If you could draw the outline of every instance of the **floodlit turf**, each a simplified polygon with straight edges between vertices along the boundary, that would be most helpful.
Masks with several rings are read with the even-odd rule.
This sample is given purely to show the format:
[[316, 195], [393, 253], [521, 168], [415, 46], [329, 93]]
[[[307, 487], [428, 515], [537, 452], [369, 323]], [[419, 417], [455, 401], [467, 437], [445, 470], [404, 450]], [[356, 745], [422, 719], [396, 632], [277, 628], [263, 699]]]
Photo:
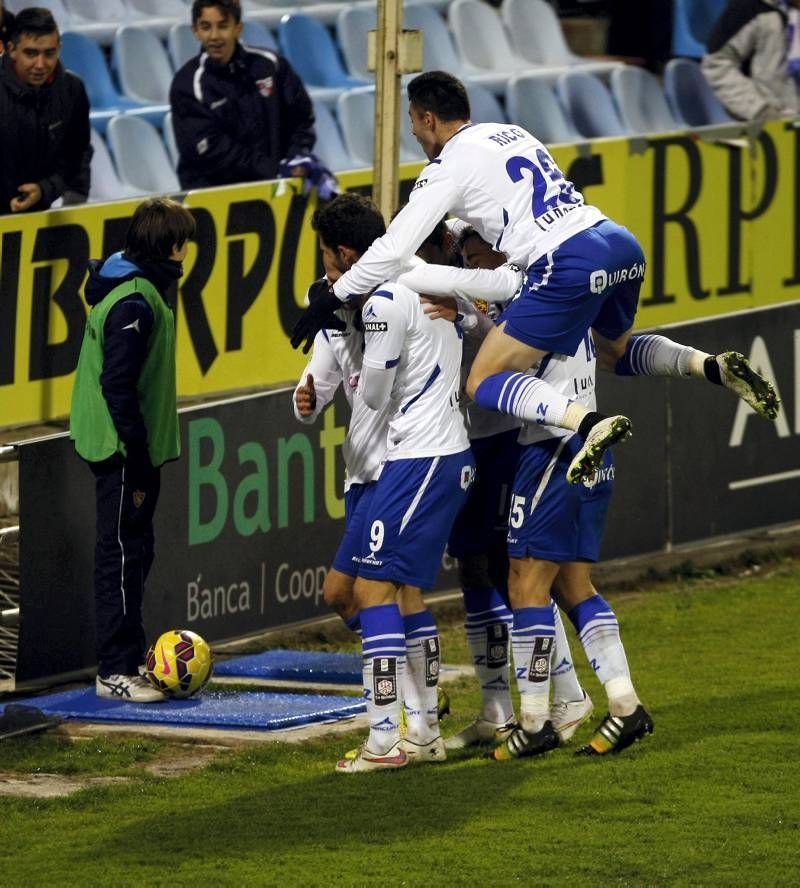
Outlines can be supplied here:
[[[655, 735], [615, 758], [598, 760], [575, 759], [568, 748], [538, 759], [500, 764], [462, 752], [444, 763], [391, 773], [344, 776], [332, 773], [335, 758], [358, 739], [355, 735], [299, 746], [267, 745], [228, 754], [199, 772], [170, 780], [143, 775], [124, 785], [88, 789], [68, 799], [45, 801], [0, 798], [0, 883], [5, 886], [72, 885], [361, 885], [368, 886], [643, 885], [796, 885], [800, 880], [800, 720], [797, 703], [797, 626], [800, 621], [800, 562], [768, 565], [757, 575], [660, 584], [638, 594], [608, 595], [619, 615], [636, 684], [655, 721]], [[80, 753], [53, 737], [31, 737], [0, 744], [0, 768], [63, 770], [136, 774], [136, 761], [154, 756], [152, 741], [105, 740], [80, 743]], [[445, 722], [445, 734], [457, 730], [472, 715], [478, 696], [469, 681], [451, 687], [454, 715]], [[444, 632], [443, 646], [448, 663], [466, 658], [455, 618]], [[580, 668], [599, 710], [602, 696], [596, 681]]]

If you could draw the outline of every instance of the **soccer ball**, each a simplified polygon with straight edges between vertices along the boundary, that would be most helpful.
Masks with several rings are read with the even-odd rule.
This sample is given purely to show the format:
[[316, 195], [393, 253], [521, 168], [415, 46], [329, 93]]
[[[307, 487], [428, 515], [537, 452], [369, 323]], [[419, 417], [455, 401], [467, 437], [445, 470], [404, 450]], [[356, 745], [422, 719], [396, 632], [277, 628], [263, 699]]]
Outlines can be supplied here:
[[211, 677], [213, 669], [213, 656], [207, 642], [193, 631], [183, 629], [164, 632], [149, 649], [146, 659], [147, 678], [154, 686], [169, 696], [177, 698], [187, 698], [198, 694], [205, 686]]

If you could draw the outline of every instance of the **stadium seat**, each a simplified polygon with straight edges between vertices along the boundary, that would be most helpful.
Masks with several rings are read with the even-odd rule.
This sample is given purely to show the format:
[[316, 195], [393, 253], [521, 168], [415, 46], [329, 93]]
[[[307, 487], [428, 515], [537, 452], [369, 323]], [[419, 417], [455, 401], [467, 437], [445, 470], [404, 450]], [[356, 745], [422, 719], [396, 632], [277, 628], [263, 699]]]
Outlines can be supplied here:
[[568, 112], [578, 131], [585, 138], [617, 137], [630, 135], [621, 119], [609, 90], [596, 76], [582, 72], [567, 72], [559, 77], [557, 83], [557, 93], [562, 104]]
[[358, 164], [352, 159], [344, 143], [340, 129], [333, 112], [324, 101], [314, 100], [314, 104], [316, 140], [313, 151], [332, 172], [339, 172], [357, 168]]
[[[537, 66], [522, 58], [512, 49], [498, 13], [488, 5], [478, 0], [454, 0], [449, 9], [449, 19], [461, 57], [466, 64], [481, 71], [494, 74], [498, 79], [503, 91], [510, 77], [515, 74], [537, 70]], [[554, 78], [563, 68], [549, 69]], [[538, 68], [541, 73], [546, 69]]]
[[731, 123], [732, 119], [727, 113], [705, 78], [698, 62], [685, 58], [673, 59], [667, 64], [664, 74], [664, 89], [673, 111], [677, 117], [691, 127]]
[[611, 90], [623, 123], [631, 134], [640, 134], [675, 131], [683, 128], [681, 121], [674, 115], [658, 80], [653, 74], [644, 69], [632, 66], [627, 66], [611, 72]]
[[5, 0], [4, 7], [14, 14], [19, 13], [22, 9], [31, 7], [33, 5], [50, 10], [58, 25], [60, 31], [72, 29], [73, 23], [70, 13], [62, 0], [36, 0], [35, 3], [30, 0]]
[[92, 38], [103, 45], [111, 45], [116, 32], [121, 25], [130, 23], [132, 16], [130, 11], [123, 0], [66, 0], [72, 21], [72, 29]]
[[243, 23], [243, 30], [241, 40], [244, 44], [251, 46], [279, 51], [278, 44], [271, 30], [261, 23], [253, 20], [245, 20]]
[[608, 73], [621, 64], [616, 62], [586, 59], [575, 54], [569, 49], [558, 17], [551, 4], [543, 0], [502, 0], [501, 16], [514, 50], [529, 63], [552, 66], [565, 66], [596, 74]]
[[162, 127], [162, 132], [165, 146], [172, 165], [173, 169], [177, 169], [179, 157], [179, 153], [172, 123], [172, 112], [168, 111], [164, 117]]
[[707, 42], [712, 31], [727, 5], [727, 0], [674, 0], [673, 13], [672, 55], [699, 59], [705, 54]]
[[131, 23], [141, 24], [156, 33], [162, 39], [166, 37], [171, 27], [178, 22], [188, 22], [190, 15], [190, 9], [180, 0], [126, 0], [134, 18]]
[[116, 200], [141, 195], [143, 192], [120, 181], [104, 138], [93, 128], [91, 134], [91, 143], [94, 150], [91, 162], [91, 182], [88, 200], [92, 202]]
[[[373, 87], [362, 87], [344, 92], [338, 99], [337, 106], [342, 135], [347, 149], [357, 168], [373, 166], [374, 140], [375, 92]], [[401, 98], [400, 125], [400, 163], [425, 160], [424, 154], [410, 131], [410, 126], [404, 116], [404, 110], [407, 100], [404, 94]]]
[[377, 12], [375, 8], [368, 8], [352, 6], [344, 9], [339, 13], [336, 23], [336, 31], [337, 41], [340, 48], [350, 75], [365, 83], [369, 83], [374, 80], [374, 74], [368, 70], [367, 55], [367, 35], [369, 31], [377, 29]]
[[157, 129], [146, 121], [135, 116], [121, 115], [112, 119], [108, 127], [108, 138], [119, 175], [124, 182], [148, 193], [175, 193], [180, 191], [180, 186], [163, 141]]
[[185, 22], [172, 25], [167, 35], [167, 47], [172, 67], [176, 72], [191, 59], [198, 55], [200, 51], [200, 44], [194, 36], [191, 25]]
[[466, 84], [470, 105], [472, 123], [508, 123], [508, 118], [499, 101], [490, 90], [477, 84]]
[[325, 26], [304, 14], [287, 15], [281, 20], [279, 28], [279, 42], [284, 54], [303, 81], [312, 97], [327, 101], [335, 101], [343, 90], [363, 86], [365, 82], [350, 76], [345, 69], [333, 39]]
[[85, 84], [92, 111], [120, 111], [141, 107], [138, 103], [119, 94], [112, 80], [103, 52], [94, 40], [83, 34], [68, 31], [61, 33], [61, 61], [66, 68], [79, 75]]
[[112, 53], [112, 67], [115, 71], [124, 94], [142, 104], [161, 105], [168, 104], [169, 91], [173, 74], [166, 50], [156, 35], [144, 28], [136, 26], [122, 26], [115, 35]]
[[546, 144], [575, 142], [580, 139], [580, 135], [553, 92], [553, 87], [540, 78], [523, 75], [510, 78], [506, 93], [506, 109], [510, 121], [525, 128]]

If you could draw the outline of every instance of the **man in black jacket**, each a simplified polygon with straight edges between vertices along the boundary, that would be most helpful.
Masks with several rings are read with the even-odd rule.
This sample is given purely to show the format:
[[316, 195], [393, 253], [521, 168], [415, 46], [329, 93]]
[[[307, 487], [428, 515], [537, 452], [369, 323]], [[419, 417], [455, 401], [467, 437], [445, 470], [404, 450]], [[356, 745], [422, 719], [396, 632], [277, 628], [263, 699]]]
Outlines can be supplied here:
[[6, 51], [0, 60], [0, 214], [48, 209], [58, 197], [64, 196], [64, 203], [84, 202], [89, 192], [91, 155], [88, 98], [81, 79], [64, 69], [59, 61], [60, 40], [57, 24], [47, 9], [30, 8], [23, 10], [15, 17], [8, 36]]
[[180, 156], [177, 173], [183, 188], [197, 188], [271, 179], [281, 176], [302, 175], [307, 171], [304, 165], [315, 142], [313, 106], [302, 82], [286, 60], [270, 50], [245, 47], [238, 43], [242, 28], [240, 0], [195, 0], [192, 7], [193, 32], [202, 45], [202, 52], [183, 66], [176, 74], [170, 92], [174, 131]]

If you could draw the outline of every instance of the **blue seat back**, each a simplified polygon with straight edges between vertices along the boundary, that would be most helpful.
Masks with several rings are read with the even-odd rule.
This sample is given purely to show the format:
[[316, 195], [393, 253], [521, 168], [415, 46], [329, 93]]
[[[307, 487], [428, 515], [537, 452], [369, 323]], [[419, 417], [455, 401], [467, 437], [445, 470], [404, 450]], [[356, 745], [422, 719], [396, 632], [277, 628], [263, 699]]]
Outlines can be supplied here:
[[611, 75], [611, 88], [621, 119], [631, 133], [640, 134], [675, 131], [682, 128], [681, 121], [674, 115], [658, 80], [650, 71], [633, 66], [626, 66], [613, 71]]
[[554, 93], [552, 86], [542, 78], [528, 75], [520, 75], [510, 79], [506, 92], [506, 106], [509, 119], [513, 122], [522, 126], [546, 144], [557, 143], [567, 143], [577, 141], [580, 136], [574, 124], [565, 111]]
[[307, 87], [311, 86], [348, 88], [359, 83], [350, 78], [345, 70], [332, 37], [324, 25], [314, 19], [302, 14], [292, 14], [284, 17], [279, 24], [279, 41], [284, 54]]
[[664, 88], [673, 110], [678, 117], [690, 126], [699, 126], [730, 123], [732, 120], [706, 80], [697, 61], [681, 58], [671, 60], [666, 66], [664, 74]]
[[581, 135], [587, 138], [615, 137], [629, 135], [621, 119], [611, 94], [602, 82], [595, 76], [581, 72], [568, 72], [559, 77], [557, 83], [558, 96]]
[[115, 107], [124, 107], [133, 103], [120, 96], [113, 82], [103, 53], [95, 41], [84, 35], [74, 32], [66, 31], [61, 34], [61, 60], [64, 66], [78, 75], [84, 82], [92, 109], [98, 110]]

